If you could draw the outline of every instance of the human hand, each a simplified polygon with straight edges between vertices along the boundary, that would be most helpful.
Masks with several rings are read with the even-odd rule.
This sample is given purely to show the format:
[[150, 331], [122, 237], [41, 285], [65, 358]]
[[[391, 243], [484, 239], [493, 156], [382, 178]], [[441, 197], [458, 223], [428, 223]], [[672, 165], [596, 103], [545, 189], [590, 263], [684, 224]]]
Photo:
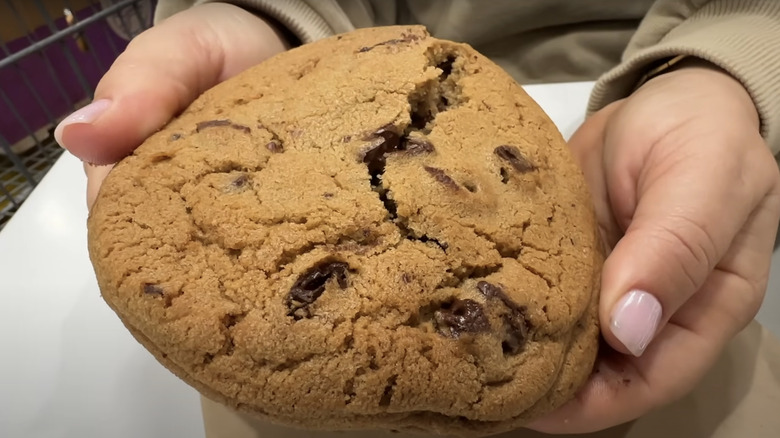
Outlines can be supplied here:
[[581, 433], [601, 430], [633, 419], [686, 395], [712, 366], [727, 343], [754, 318], [764, 297], [775, 236], [780, 216], [780, 182], [777, 165], [759, 130], [759, 118], [751, 98], [741, 84], [726, 73], [704, 63], [694, 63], [652, 79], [631, 96], [606, 107], [589, 118], [574, 135], [569, 144], [582, 167], [594, 199], [601, 233], [610, 252], [603, 268], [600, 310], [603, 337], [608, 345], [603, 348], [593, 374], [575, 400], [530, 426], [547, 433]]
[[133, 39], [98, 84], [93, 102], [66, 118], [55, 130], [55, 137], [60, 144], [83, 161], [88, 180], [87, 198], [90, 208], [94, 201], [101, 183], [108, 174], [113, 164], [130, 153], [148, 137], [186, 107], [205, 90], [286, 49], [283, 38], [264, 20], [238, 7], [223, 3], [209, 3], [192, 8], [175, 15]]

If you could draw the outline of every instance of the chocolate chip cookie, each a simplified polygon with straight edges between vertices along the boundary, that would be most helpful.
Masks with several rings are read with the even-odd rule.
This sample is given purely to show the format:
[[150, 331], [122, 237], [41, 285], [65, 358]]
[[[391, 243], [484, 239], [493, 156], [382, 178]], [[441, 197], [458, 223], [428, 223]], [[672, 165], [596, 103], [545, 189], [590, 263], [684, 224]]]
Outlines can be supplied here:
[[598, 344], [597, 303], [602, 253], [592, 205], [582, 176], [558, 131], [544, 113], [504, 71], [468, 46], [435, 39], [422, 28], [403, 26], [359, 30], [310, 44], [279, 55], [205, 92], [183, 113], [118, 164], [105, 181], [89, 218], [89, 250], [103, 297], [135, 337], [167, 368], [211, 399], [281, 424], [317, 429], [379, 428], [468, 436], [488, 435], [516, 428], [571, 399], [591, 372]]

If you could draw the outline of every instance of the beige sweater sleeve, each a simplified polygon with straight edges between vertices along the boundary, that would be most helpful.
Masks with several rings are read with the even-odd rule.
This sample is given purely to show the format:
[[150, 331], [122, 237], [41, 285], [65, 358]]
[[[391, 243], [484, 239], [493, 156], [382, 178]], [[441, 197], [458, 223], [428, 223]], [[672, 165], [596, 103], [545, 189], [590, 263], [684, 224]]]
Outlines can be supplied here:
[[591, 97], [588, 108], [589, 112], [595, 111], [614, 101], [630, 94], [642, 75], [659, 62], [681, 55], [700, 58], [719, 66], [741, 81], [753, 98], [761, 118], [761, 132], [776, 155], [780, 150], [780, 0], [659, 0], [654, 4], [641, 24], [626, 50], [621, 63], [598, 80]]
[[[659, 64], [680, 55], [698, 57], [719, 66], [741, 81], [753, 98], [761, 118], [761, 132], [776, 155], [780, 151], [780, 0], [657, 0], [646, 15], [625, 51], [621, 63], [597, 80], [587, 110], [593, 112], [616, 100], [629, 95], [643, 75]], [[226, 2], [241, 6], [274, 19], [296, 35], [301, 42], [306, 43], [359, 27], [386, 24], [394, 9], [397, 1], [370, 2], [363, 0], [230, 0]], [[189, 7], [215, 0], [159, 0], [156, 17], [157, 21]]]
[[[335, 0], [230, 0], [223, 1], [269, 17], [286, 27], [291, 32], [303, 43], [315, 41], [339, 33], [347, 32], [355, 29], [347, 15]], [[219, 0], [159, 0], [154, 19], [156, 24], [178, 12], [200, 4], [214, 2]], [[363, 2], [354, 2], [357, 7], [361, 6]], [[370, 11], [361, 11], [365, 15]]]

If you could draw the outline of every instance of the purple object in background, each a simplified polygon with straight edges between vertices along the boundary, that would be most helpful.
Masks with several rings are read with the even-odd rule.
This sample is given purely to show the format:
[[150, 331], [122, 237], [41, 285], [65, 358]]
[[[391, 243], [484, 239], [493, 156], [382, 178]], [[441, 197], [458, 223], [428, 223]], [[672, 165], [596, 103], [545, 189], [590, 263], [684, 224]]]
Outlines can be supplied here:
[[[29, 129], [33, 132], [50, 125], [54, 121], [72, 112], [74, 104], [91, 98], [91, 94], [101, 77], [127, 45], [127, 41], [118, 36], [109, 26], [105, 20], [100, 20], [85, 27], [82, 32], [88, 42], [90, 53], [80, 51], [73, 36], [66, 36], [41, 50], [21, 59], [16, 63], [0, 69], [0, 88]], [[8, 102], [0, 102], [0, 135], [12, 145], [30, 135], [28, 131], [8, 107]], [[25, 36], [5, 44], [8, 50], [14, 53], [30, 45], [29, 39]], [[39, 41], [53, 34], [45, 24], [28, 35], [35, 41]], [[95, 9], [87, 8], [73, 12], [78, 21], [93, 15]], [[37, 92], [46, 107], [43, 109], [23, 79], [22, 74]], [[65, 19], [61, 17], [55, 21], [56, 29], [66, 29]], [[74, 62], [81, 73], [82, 81], [74, 69]], [[66, 53], [71, 54], [72, 64], [68, 59]]]

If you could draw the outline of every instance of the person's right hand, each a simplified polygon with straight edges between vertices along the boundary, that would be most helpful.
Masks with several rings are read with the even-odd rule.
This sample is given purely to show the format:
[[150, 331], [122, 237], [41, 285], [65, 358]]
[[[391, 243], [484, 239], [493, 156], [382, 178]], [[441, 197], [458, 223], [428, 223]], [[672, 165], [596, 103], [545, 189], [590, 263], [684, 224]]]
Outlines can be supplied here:
[[98, 84], [93, 102], [64, 119], [55, 129], [55, 138], [61, 146], [83, 161], [88, 180], [87, 199], [90, 208], [101, 184], [115, 162], [128, 155], [148, 137], [184, 109], [204, 91], [287, 48], [280, 34], [263, 19], [238, 7], [222, 3], [209, 3], [189, 9], [173, 16], [133, 39]]

